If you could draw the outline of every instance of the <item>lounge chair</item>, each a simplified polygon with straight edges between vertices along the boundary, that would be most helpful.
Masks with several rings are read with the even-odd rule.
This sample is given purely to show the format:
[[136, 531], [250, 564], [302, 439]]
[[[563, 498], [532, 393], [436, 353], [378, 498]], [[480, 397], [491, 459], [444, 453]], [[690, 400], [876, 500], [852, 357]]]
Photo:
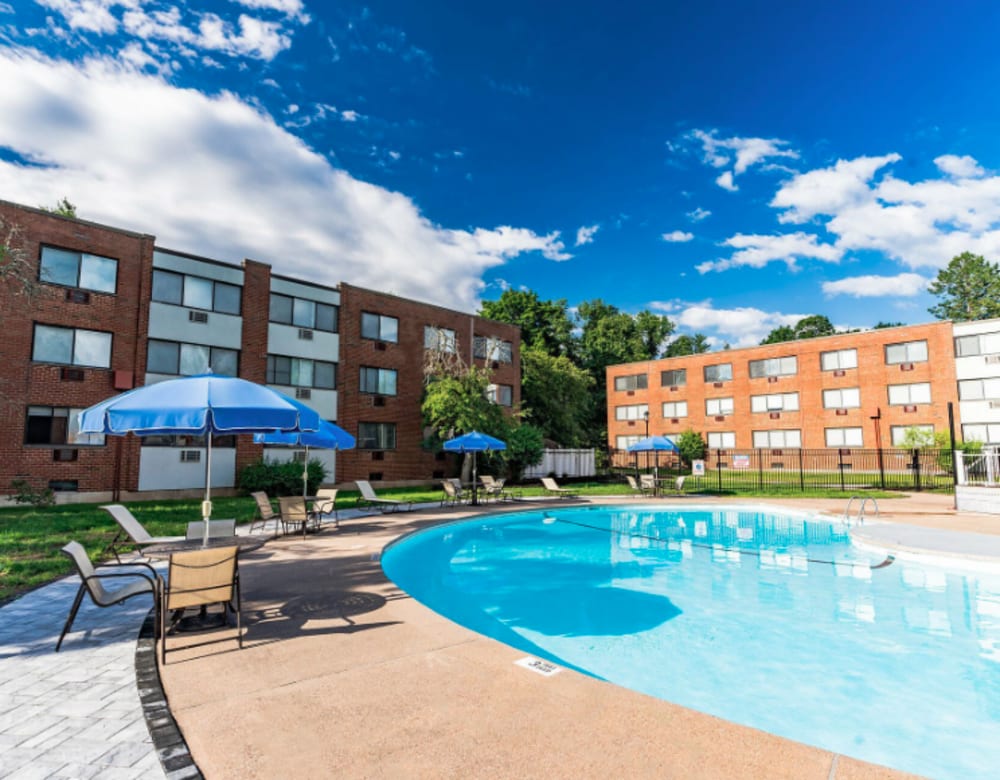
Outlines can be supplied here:
[[228, 611], [233, 611], [236, 615], [238, 645], [242, 648], [241, 606], [239, 576], [237, 561], [238, 547], [231, 546], [174, 553], [170, 558], [167, 582], [162, 591], [160, 614], [161, 659], [165, 665], [167, 649], [168, 616], [178, 619], [188, 607], [205, 607], [216, 604], [223, 604], [225, 624], [228, 624]]
[[626, 475], [626, 479], [630, 487], [633, 491], [642, 495], [649, 495], [653, 492], [651, 488], [647, 487], [646, 484], [636, 480], [634, 476], [630, 475]]
[[[83, 599], [85, 593], [89, 593], [94, 604], [100, 607], [106, 607], [121, 603], [132, 597], [148, 593], [153, 596], [154, 608], [158, 608], [161, 583], [161, 579], [154, 569], [148, 563], [105, 564], [96, 571], [84, 548], [77, 542], [71, 541], [61, 550], [73, 563], [81, 579], [81, 584], [77, 592], [69, 614], [55, 649], [57, 653], [65, 637], [71, 628]], [[120, 586], [113, 588], [106, 588], [104, 583], [119, 582]], [[143, 567], [149, 571], [136, 571], [136, 567]]]
[[281, 518], [279, 514], [275, 513], [269, 497], [265, 491], [250, 493], [256, 502], [258, 511], [257, 515], [251, 523], [249, 530], [251, 534], [259, 526], [262, 530], [266, 531], [267, 523], [273, 520], [275, 521], [275, 534], [281, 526]]
[[318, 528], [321, 524], [324, 517], [330, 514], [334, 515], [335, 527], [339, 528], [339, 516], [337, 511], [336, 500], [339, 489], [319, 489], [316, 495], [316, 499], [312, 504], [310, 511]]
[[577, 491], [560, 487], [553, 478], [547, 477], [542, 477], [541, 481], [548, 494], [552, 495], [556, 495], [562, 498], [574, 498], [579, 495]]
[[278, 499], [282, 524], [285, 529], [289, 527], [301, 527], [303, 538], [310, 525], [318, 529], [319, 525], [318, 520], [307, 510], [305, 498], [299, 496], [285, 496]]
[[684, 493], [684, 485], [686, 477], [684, 476], [678, 476], [675, 481], [675, 492], [680, 495]]
[[[235, 536], [235, 532], [236, 519], [208, 520], [208, 534], [209, 538], [229, 537]], [[186, 531], [186, 539], [191, 540], [203, 539], [205, 535], [205, 520], [189, 522]]]
[[484, 496], [487, 500], [492, 499], [496, 501], [500, 501], [507, 500], [511, 501], [515, 500], [515, 496], [505, 488], [505, 480], [501, 479], [497, 479], [490, 475], [481, 475], [480, 478], [484, 488]]
[[658, 487], [656, 479], [652, 474], [641, 474], [639, 480], [640, 488], [648, 495], [655, 496], [658, 492]]
[[455, 482], [449, 479], [442, 480], [443, 495], [441, 501], [441, 506], [454, 506], [467, 503], [469, 499], [465, 494], [460, 484], [456, 486]]
[[378, 508], [383, 513], [391, 512], [408, 511], [412, 510], [413, 501], [404, 501], [391, 499], [379, 498], [376, 494], [368, 481], [364, 480], [355, 480], [356, 484], [361, 494], [357, 500], [358, 506]]
[[141, 553], [144, 547], [152, 545], [183, 540], [183, 536], [165, 536], [155, 537], [150, 535], [144, 527], [124, 505], [118, 504], [104, 505], [101, 508], [108, 512], [119, 526], [119, 531], [107, 548], [107, 552], [113, 554], [117, 562], [121, 563], [119, 552], [122, 548], [130, 546]]

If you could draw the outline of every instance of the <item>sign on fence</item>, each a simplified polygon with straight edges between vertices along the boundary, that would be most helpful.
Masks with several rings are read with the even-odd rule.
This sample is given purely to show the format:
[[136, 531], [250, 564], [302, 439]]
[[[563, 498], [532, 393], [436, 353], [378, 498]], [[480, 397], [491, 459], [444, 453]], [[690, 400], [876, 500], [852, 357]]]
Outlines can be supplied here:
[[701, 477], [705, 475], [705, 461], [700, 459], [698, 460], [692, 460], [692, 475]]
[[732, 469], [750, 469], [750, 455], [746, 454], [734, 454], [732, 457]]

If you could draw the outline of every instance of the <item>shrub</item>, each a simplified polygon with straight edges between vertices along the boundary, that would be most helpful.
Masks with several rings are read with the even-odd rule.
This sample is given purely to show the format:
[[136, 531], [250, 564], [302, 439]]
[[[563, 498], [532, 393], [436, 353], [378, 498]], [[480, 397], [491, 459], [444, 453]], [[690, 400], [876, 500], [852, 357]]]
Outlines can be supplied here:
[[676, 442], [681, 459], [686, 466], [690, 466], [693, 460], [703, 459], [706, 451], [706, 445], [700, 434], [692, 429], [688, 429], [680, 434]]
[[[279, 462], [262, 460], [245, 467], [241, 470], [238, 483], [241, 490], [248, 493], [259, 491], [267, 492], [269, 496], [287, 496], [302, 495], [302, 463], [295, 461]], [[307, 493], [314, 495], [327, 476], [326, 469], [318, 459], [310, 459], [307, 468]]]
[[31, 485], [27, 480], [21, 479], [11, 481], [10, 487], [14, 492], [12, 497], [15, 502], [21, 504], [30, 504], [36, 507], [47, 507], [55, 504], [55, 498], [53, 490], [48, 487], [36, 490]]

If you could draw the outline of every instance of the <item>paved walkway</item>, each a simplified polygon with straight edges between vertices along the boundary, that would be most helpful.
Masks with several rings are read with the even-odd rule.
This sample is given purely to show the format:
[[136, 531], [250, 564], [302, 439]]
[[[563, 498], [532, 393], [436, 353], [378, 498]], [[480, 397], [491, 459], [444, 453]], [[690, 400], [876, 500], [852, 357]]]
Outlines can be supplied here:
[[[152, 603], [146, 598], [133, 599], [120, 606], [99, 610], [87, 598], [59, 654], [53, 650], [79, 582], [76, 577], [62, 579], [30, 593], [0, 609], [0, 777], [16, 780], [31, 778], [179, 778], [192, 776], [191, 767], [165, 774], [149, 734], [140, 702], [135, 671], [136, 638]], [[921, 496], [911, 500], [885, 501], [883, 511], [893, 522], [872, 522], [853, 530], [863, 541], [896, 549], [919, 550], [1000, 559], [1000, 518], [951, 513], [945, 497]], [[758, 503], [788, 504], [826, 510], [833, 514], [843, 510], [843, 501], [762, 500]], [[960, 534], [945, 529], [954, 527], [968, 531]]]

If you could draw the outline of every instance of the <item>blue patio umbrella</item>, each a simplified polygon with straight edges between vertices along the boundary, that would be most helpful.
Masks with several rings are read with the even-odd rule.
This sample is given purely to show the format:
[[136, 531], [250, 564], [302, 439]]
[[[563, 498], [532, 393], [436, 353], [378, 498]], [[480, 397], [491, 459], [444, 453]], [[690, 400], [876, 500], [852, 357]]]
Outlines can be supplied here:
[[507, 449], [506, 442], [477, 431], [472, 431], [444, 442], [444, 449], [447, 451], [464, 453], [471, 452], [473, 456], [473, 496], [472, 505], [478, 505], [476, 454], [481, 451], [503, 450]]
[[[679, 453], [679, 450], [675, 443], [666, 437], [653, 435], [639, 440], [626, 448], [627, 452], [650, 452], [671, 451]], [[654, 467], [654, 480], [658, 478], [658, 455]], [[638, 462], [636, 466], [638, 471]]]
[[355, 437], [336, 425], [326, 420], [321, 420], [318, 431], [302, 431], [298, 432], [280, 431], [254, 434], [254, 442], [260, 444], [272, 444], [292, 446], [304, 446], [306, 451], [303, 469], [303, 496], [307, 494], [308, 464], [308, 452], [310, 447], [337, 450], [354, 448], [356, 444]]
[[202, 504], [206, 543], [208, 538], [208, 522], [211, 516], [211, 447], [213, 434], [226, 435], [278, 431], [317, 431], [322, 419], [317, 412], [273, 389], [240, 378], [208, 374], [162, 381], [126, 392], [84, 410], [79, 415], [80, 434], [139, 435], [206, 435], [207, 443], [205, 499]]

